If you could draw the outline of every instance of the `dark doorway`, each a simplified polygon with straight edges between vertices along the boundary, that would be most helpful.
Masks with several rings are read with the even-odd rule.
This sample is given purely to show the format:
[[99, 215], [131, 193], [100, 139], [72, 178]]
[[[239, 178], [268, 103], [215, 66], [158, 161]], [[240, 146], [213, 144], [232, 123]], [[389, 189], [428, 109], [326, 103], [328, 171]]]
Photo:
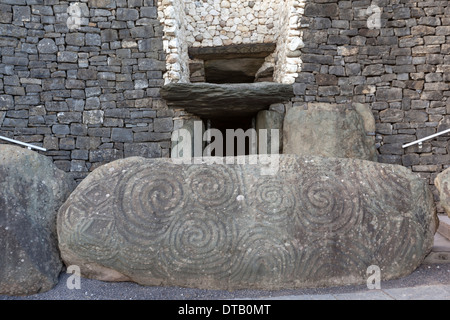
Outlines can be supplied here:
[[[261, 81], [258, 74], [263, 66], [265, 59], [274, 52], [276, 45], [271, 43], [265, 44], [245, 44], [217, 47], [195, 48], [189, 48], [189, 55], [192, 60], [190, 65], [191, 77], [191, 82], [203, 82], [219, 84], [236, 83], [253, 83], [257, 81]], [[267, 75], [267, 70], [263, 70], [264, 76], [264, 81], [273, 82], [273, 67]]]
[[[219, 130], [223, 139], [223, 143], [222, 154], [218, 154], [217, 152], [213, 151], [210, 156], [232, 156], [247, 155], [251, 154], [251, 136], [252, 130], [248, 130], [254, 128], [254, 117], [237, 117], [234, 119], [209, 119], [205, 121], [205, 127], [208, 129], [215, 129]], [[232, 151], [226, 149], [231, 142], [234, 146]], [[242, 149], [238, 147], [243, 145], [244, 152], [242, 154]], [[213, 137], [211, 142], [215, 142]], [[239, 135], [238, 137], [232, 133]], [[252, 142], [256, 144], [256, 140]], [[231, 137], [232, 141], [229, 140]]]

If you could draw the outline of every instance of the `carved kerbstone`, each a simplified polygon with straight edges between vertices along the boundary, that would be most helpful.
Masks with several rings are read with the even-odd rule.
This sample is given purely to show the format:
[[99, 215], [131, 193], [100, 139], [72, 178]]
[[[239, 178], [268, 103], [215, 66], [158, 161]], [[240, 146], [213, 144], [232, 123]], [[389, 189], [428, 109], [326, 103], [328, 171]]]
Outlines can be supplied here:
[[372, 265], [380, 266], [382, 280], [405, 276], [417, 268], [431, 249], [436, 228], [436, 214], [432, 195], [424, 181], [403, 167], [358, 160], [280, 155], [278, 170], [271, 175], [261, 175], [261, 165], [244, 164], [176, 164], [168, 159], [130, 158], [113, 162], [97, 169], [83, 181], [60, 210], [58, 218], [58, 234], [62, 257], [66, 264], [78, 264], [84, 277], [115, 281], [134, 281], [144, 285], [186, 286], [199, 288], [232, 290], [246, 288], [272, 289], [328, 286], [366, 283], [367, 268]]

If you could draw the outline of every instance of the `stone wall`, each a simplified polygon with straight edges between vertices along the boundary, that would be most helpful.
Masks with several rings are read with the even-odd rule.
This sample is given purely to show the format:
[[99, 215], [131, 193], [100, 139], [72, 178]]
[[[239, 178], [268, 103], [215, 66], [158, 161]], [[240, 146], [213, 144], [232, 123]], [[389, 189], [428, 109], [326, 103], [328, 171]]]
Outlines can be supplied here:
[[[307, 3], [302, 24], [304, 47], [302, 51], [302, 71], [295, 86], [297, 97], [293, 103], [298, 105], [310, 101], [345, 103], [358, 102], [370, 105], [376, 120], [376, 138], [379, 155], [379, 161], [406, 166], [423, 176], [433, 186], [435, 176], [450, 164], [449, 142], [448, 135], [425, 142], [421, 148], [417, 145], [404, 149], [401, 145], [443, 130], [450, 127], [450, 43], [450, 7], [448, 1], [402, 1], [396, 0], [362, 1], [347, 1], [327, 0]], [[432, 187], [437, 201], [437, 191]], [[380, 13], [378, 23], [377, 27], [377, 13]]]
[[280, 10], [278, 26], [278, 32], [276, 38], [277, 47], [274, 54], [275, 63], [276, 67], [274, 69], [274, 81], [281, 83], [294, 83], [302, 68], [301, 52], [300, 50], [303, 46], [303, 32], [301, 29], [301, 19], [304, 13], [304, 8], [306, 4], [306, 0], [285, 0], [283, 5], [280, 6], [279, 10]]
[[[78, 8], [70, 8], [77, 1], [41, 0], [2, 0], [0, 6], [0, 134], [45, 147], [57, 166], [80, 179], [99, 165], [120, 158], [136, 155], [151, 157], [167, 157], [170, 153], [170, 138], [172, 130], [181, 126], [184, 112], [168, 110], [159, 93], [165, 81], [166, 63], [176, 61], [178, 50], [185, 51], [188, 43], [172, 37], [170, 42], [167, 36], [178, 34], [188, 39], [188, 24], [183, 20], [186, 14], [174, 15], [171, 21], [161, 19], [161, 8], [168, 16], [174, 13], [168, 4], [184, 4], [182, 0], [161, 0], [159, 9], [155, 0], [92, 0], [79, 2]], [[287, 105], [272, 106], [272, 110], [283, 112], [287, 108], [315, 101], [345, 104], [352, 102], [364, 103], [370, 106], [377, 122], [375, 135], [380, 161], [406, 166], [423, 176], [432, 185], [436, 175], [450, 165], [449, 136], [443, 136], [403, 150], [402, 145], [450, 127], [450, 43], [450, 7], [448, 1], [388, 0], [365, 0], [353, 1], [321, 0], [302, 2], [292, 0], [291, 7], [297, 11], [289, 18], [281, 12], [280, 21], [283, 26], [277, 39], [277, 50], [283, 44], [296, 50], [291, 50], [301, 64], [294, 88], [297, 96]], [[179, 71], [187, 66], [173, 64]], [[291, 41], [285, 40], [286, 32], [290, 33]]]
[[176, 82], [189, 83], [189, 59], [187, 51], [189, 47], [213, 47], [257, 43], [277, 43], [277, 49], [275, 53], [275, 78], [278, 83], [293, 83], [301, 67], [301, 61], [298, 50], [302, 44], [301, 40], [300, 21], [305, 4], [305, 0], [269, 0], [259, 1], [237, 0], [214, 0], [204, 1], [182, 0], [158, 0], [160, 22], [164, 27], [164, 47], [167, 54], [167, 71], [164, 76], [166, 83]]
[[191, 46], [196, 47], [204, 47], [228, 45], [246, 43], [261, 43], [274, 42], [280, 17], [279, 9], [280, 5], [280, 0], [270, 1], [226, 0], [217, 0], [206, 2], [201, 2], [189, 0], [184, 0], [187, 14], [187, 28], [190, 34], [186, 39]]
[[171, 131], [173, 127], [173, 110], [168, 110], [159, 94], [159, 89], [163, 84], [162, 76], [165, 69], [165, 56], [162, 43], [162, 28], [157, 17], [157, 9], [154, 0], [87, 0], [80, 2], [52, 0], [2, 0], [0, 6], [0, 134], [47, 148], [46, 155], [52, 157], [58, 168], [71, 172], [77, 178], [82, 178], [99, 165], [116, 159], [136, 155], [151, 157], [169, 157]]

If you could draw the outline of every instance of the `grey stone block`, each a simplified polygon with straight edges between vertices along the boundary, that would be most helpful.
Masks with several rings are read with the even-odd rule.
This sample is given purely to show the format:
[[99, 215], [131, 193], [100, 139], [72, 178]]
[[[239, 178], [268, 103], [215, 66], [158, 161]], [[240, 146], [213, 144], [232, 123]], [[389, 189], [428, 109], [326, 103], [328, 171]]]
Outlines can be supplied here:
[[29, 6], [13, 6], [13, 19], [14, 23], [25, 22], [30, 22], [31, 20], [31, 7]]
[[26, 128], [28, 125], [28, 119], [20, 119], [4, 118], [2, 126], [5, 127], [12, 127], [17, 128], [21, 127], [22, 128]]
[[310, 3], [306, 5], [305, 10], [305, 16], [310, 17], [335, 17], [339, 15], [339, 9], [337, 4], [335, 3]]
[[83, 160], [82, 160], [75, 159], [71, 161], [70, 171], [73, 172], [87, 172], [88, 170], [86, 166], [86, 162]]
[[90, 0], [89, 3], [92, 8], [99, 8], [114, 9], [117, 7], [116, 2], [116, 0]]
[[58, 123], [59, 122], [63, 124], [70, 124], [74, 122], [77, 123], [81, 122], [82, 119], [81, 112], [61, 112], [57, 114]]
[[97, 70], [93, 69], [79, 69], [78, 72], [77, 77], [78, 75], [78, 79], [85, 80], [96, 80], [97, 78], [97, 74], [98, 74]]
[[140, 10], [140, 16], [144, 18], [149, 18], [156, 19], [158, 18], [158, 14], [157, 7], [155, 6], [153, 7], [141, 7]]
[[109, 162], [123, 158], [123, 151], [118, 150], [114, 149], [102, 149], [98, 150], [93, 150], [89, 152], [89, 161], [92, 162]]
[[85, 34], [83, 33], [68, 33], [67, 35], [66, 33], [65, 41], [67, 45], [74, 46], [84, 46], [85, 42]]
[[29, 105], [29, 106], [33, 105], [37, 105], [41, 103], [40, 97], [39, 95], [35, 95], [27, 94], [29, 95], [20, 96], [16, 96], [14, 99], [16, 105]]
[[2, 110], [2, 111], [14, 108], [14, 99], [12, 95], [0, 95], [0, 110]]
[[74, 150], [75, 148], [75, 139], [71, 137], [68, 137], [64, 138], [60, 138], [59, 145], [60, 150]]
[[63, 78], [54, 78], [52, 79], [44, 79], [42, 82], [42, 86], [43, 90], [56, 90], [65, 89], [65, 79]]
[[101, 41], [104, 42], [110, 42], [118, 40], [118, 34], [117, 30], [109, 29], [105, 30], [102, 30], [101, 33]]
[[150, 142], [148, 143], [125, 143], [124, 146], [124, 156], [127, 157], [133, 157], [135, 156], [149, 158], [160, 158], [161, 156], [161, 147], [159, 143]]
[[70, 133], [71, 135], [80, 136], [86, 136], [88, 131], [87, 129], [87, 125], [78, 123], [72, 123], [70, 126]]
[[111, 137], [112, 141], [117, 142], [132, 142], [133, 140], [133, 133], [131, 129], [121, 128], [113, 128], [112, 131]]
[[61, 135], [66, 135], [70, 133], [70, 127], [67, 125], [53, 125], [52, 127], [52, 131], [54, 134]]
[[96, 124], [101, 124], [103, 123], [104, 111], [100, 110], [94, 110], [90, 111], [87, 111], [83, 112], [83, 123], [86, 124], [91, 124], [95, 125]]
[[24, 87], [14, 86], [4, 86], [4, 92], [7, 94], [11, 95], [15, 95], [24, 96], [25, 94], [25, 89]]
[[29, 62], [29, 59], [25, 57], [13, 56], [3, 56], [2, 58], [2, 62], [7, 65], [22, 66], [28, 66]]
[[156, 132], [171, 132], [173, 129], [173, 119], [171, 118], [155, 118], [153, 122], [154, 130]]
[[60, 62], [65, 62], [74, 63], [78, 61], [78, 53], [76, 52], [67, 51], [57, 52], [57, 61]]
[[132, 38], [146, 38], [153, 37], [154, 35], [154, 31], [152, 27], [148, 26], [139, 26], [141, 27], [137, 27], [130, 29], [130, 31]]
[[396, 101], [401, 100], [403, 96], [401, 88], [378, 88], [376, 94], [377, 101]]
[[88, 135], [92, 137], [99, 137], [106, 138], [110, 138], [111, 134], [111, 132], [110, 128], [88, 128]]
[[139, 11], [135, 9], [125, 8], [118, 8], [117, 11], [116, 16], [117, 14], [117, 20], [122, 21], [134, 21], [138, 19], [139, 19]]
[[91, 33], [87, 33], [85, 37], [86, 46], [100, 46], [102, 42], [101, 35], [99, 34]]

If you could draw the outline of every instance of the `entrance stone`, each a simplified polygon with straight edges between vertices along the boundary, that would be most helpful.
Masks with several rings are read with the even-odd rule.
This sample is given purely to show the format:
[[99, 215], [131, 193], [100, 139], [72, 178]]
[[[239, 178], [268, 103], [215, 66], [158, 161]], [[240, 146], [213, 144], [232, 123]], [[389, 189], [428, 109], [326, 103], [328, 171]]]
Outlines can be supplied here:
[[67, 265], [79, 265], [83, 276], [106, 281], [134, 281], [143, 285], [183, 286], [210, 289], [275, 289], [366, 284], [368, 267], [374, 265], [380, 267], [382, 280], [406, 276], [416, 269], [431, 250], [437, 225], [433, 197], [426, 183], [407, 168], [361, 160], [279, 155], [278, 170], [269, 175], [262, 174], [263, 164], [250, 164], [251, 157], [235, 157], [236, 161], [246, 160], [245, 164], [211, 164], [212, 158], [204, 158], [202, 164], [178, 164], [169, 159], [129, 158], [113, 162], [96, 169], [78, 187], [58, 212], [58, 238], [62, 257]]

